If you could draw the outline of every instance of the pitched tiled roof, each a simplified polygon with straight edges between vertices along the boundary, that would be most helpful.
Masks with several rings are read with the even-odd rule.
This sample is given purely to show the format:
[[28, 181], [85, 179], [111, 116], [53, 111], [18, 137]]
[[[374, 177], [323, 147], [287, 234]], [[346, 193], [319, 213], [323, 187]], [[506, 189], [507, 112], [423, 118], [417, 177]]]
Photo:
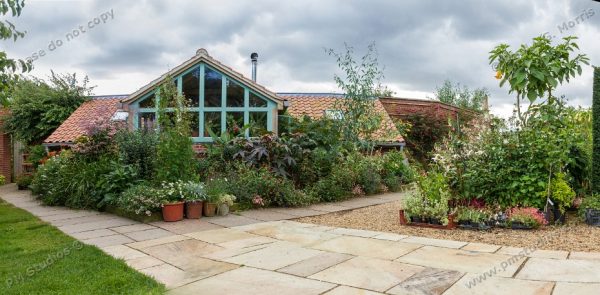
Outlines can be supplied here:
[[240, 73], [225, 65], [210, 56], [206, 50], [201, 48], [197, 50], [196, 55], [189, 59], [183, 63], [157, 78], [127, 97], [123, 102], [130, 103], [153, 90], [157, 86], [167, 77], [170, 76], [175, 77], [191, 67], [201, 62], [205, 63], [227, 75], [238, 80], [254, 91], [276, 102], [279, 109], [283, 109], [283, 99], [277, 96], [277, 95], [258, 83], [244, 76]]
[[107, 120], [111, 118], [115, 112], [119, 109], [121, 104], [120, 101], [127, 96], [119, 95], [114, 96], [97, 96], [91, 97], [91, 100], [85, 102], [62, 123], [44, 142], [46, 144], [71, 144], [79, 137], [86, 134], [86, 131], [89, 126], [100, 120]]
[[[343, 94], [327, 93], [277, 93], [280, 97], [289, 101], [288, 113], [292, 116], [297, 117], [302, 117], [306, 115], [315, 120], [324, 116], [326, 110], [335, 110], [335, 101], [338, 99], [345, 99]], [[375, 102], [375, 107], [377, 111], [383, 115], [383, 121], [380, 129], [375, 133], [375, 137], [380, 141], [385, 142], [404, 142], [404, 139], [399, 135], [394, 135], [390, 137], [390, 134], [398, 133], [395, 125], [378, 98]]]

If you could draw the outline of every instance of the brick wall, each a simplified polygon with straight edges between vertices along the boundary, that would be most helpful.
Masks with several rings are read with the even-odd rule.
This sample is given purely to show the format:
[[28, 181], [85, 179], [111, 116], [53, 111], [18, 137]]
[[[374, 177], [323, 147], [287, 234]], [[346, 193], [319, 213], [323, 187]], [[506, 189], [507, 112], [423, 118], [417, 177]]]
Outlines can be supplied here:
[[[2, 121], [0, 121], [0, 174], [6, 178], [6, 182], [8, 183], [12, 182], [11, 175], [11, 143], [10, 136], [6, 134], [2, 131]], [[5, 110], [0, 109], [0, 118], [7, 113]]]

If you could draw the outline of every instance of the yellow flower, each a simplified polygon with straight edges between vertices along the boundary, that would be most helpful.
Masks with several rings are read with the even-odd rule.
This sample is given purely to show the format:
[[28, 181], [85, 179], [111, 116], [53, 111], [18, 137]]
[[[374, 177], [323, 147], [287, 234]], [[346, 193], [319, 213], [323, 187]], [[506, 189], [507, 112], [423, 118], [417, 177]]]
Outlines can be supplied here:
[[497, 71], [495, 77], [497, 79], [501, 79], [503, 74], [501, 71]]

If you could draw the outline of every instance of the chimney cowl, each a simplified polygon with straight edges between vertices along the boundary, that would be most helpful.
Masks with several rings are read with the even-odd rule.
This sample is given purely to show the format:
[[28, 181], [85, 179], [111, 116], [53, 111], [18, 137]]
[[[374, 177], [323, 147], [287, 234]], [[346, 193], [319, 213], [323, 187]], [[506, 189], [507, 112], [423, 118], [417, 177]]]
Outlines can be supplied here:
[[255, 52], [254, 52], [250, 55], [252, 67], [251, 69], [252, 81], [256, 82], [257, 78], [257, 66], [258, 54]]

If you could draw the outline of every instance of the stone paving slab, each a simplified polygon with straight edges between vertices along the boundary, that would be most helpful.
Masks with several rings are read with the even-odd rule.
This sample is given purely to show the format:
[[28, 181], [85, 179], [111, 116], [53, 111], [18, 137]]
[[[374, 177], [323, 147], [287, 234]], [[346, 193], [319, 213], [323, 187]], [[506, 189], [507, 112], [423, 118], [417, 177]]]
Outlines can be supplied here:
[[226, 228], [211, 230], [195, 232], [184, 235], [192, 238], [206, 242], [215, 244], [227, 242], [244, 239], [255, 238], [260, 236], [234, 229]]
[[249, 266], [262, 269], [270, 270], [274, 270], [288, 266], [293, 264], [319, 255], [324, 252], [312, 249], [306, 249], [292, 243], [284, 242], [279, 242], [270, 245], [262, 249], [246, 253], [236, 256], [224, 259], [223, 261], [236, 264]]
[[308, 209], [318, 211], [330, 213], [333, 212], [337, 212], [347, 210], [350, 208], [337, 205], [334, 203], [321, 203], [323, 204], [318, 204], [312, 205], [307, 207]]
[[334, 289], [323, 294], [326, 295], [375, 295], [382, 294], [384, 293], [375, 292], [357, 288], [345, 286], [341, 285], [342, 286], [337, 287]]
[[[400, 262], [431, 267], [436, 268], [452, 270], [470, 273], [483, 273], [489, 271], [495, 267], [499, 268], [513, 256], [499, 254], [485, 253], [428, 246], [423, 247], [401, 257], [396, 260]], [[504, 269], [504, 271], [498, 271], [497, 276], [512, 277], [519, 268], [519, 266], [523, 263], [524, 259], [517, 260], [517, 258], [513, 258], [515, 261]]]
[[316, 295], [321, 294], [335, 287], [337, 285], [275, 272], [247, 267], [242, 267], [235, 270], [230, 271], [202, 280], [187, 285], [170, 291], [169, 294], [176, 295], [196, 294], [211, 295], [244, 295], [249, 294], [272, 295]]
[[[495, 252], [501, 247], [499, 246], [494, 245], [479, 243], [469, 243], [461, 248], [460, 249], [462, 250], [478, 252], [494, 253]], [[511, 255], [513, 254], [508, 254]]]
[[150, 225], [158, 227], [177, 234], [184, 234], [206, 230], [209, 230], [223, 228], [223, 226], [217, 225], [209, 222], [203, 218], [199, 219], [185, 219], [181, 221], [175, 222], [166, 222], [162, 221], [154, 222], [150, 223]]
[[584, 252], [572, 251], [571, 253], [570, 251], [569, 259], [586, 260], [600, 260], [600, 253], [594, 252]]
[[110, 246], [102, 248], [102, 250], [108, 254], [109, 254], [114, 257], [126, 260], [128, 260], [145, 257], [149, 256], [139, 251], [123, 245], [116, 245], [114, 246]]
[[153, 229], [124, 233], [123, 235], [127, 236], [132, 239], [136, 241], [141, 241], [155, 239], [175, 235], [175, 234], [169, 231], [159, 228], [155, 228]]
[[74, 233], [68, 234], [74, 238], [81, 240], [95, 238], [114, 235], [118, 234], [118, 233], [109, 229], [100, 229], [96, 230], [93, 230], [81, 232]]
[[66, 225], [57, 227], [62, 231], [68, 234], [92, 230], [101, 229], [105, 229], [118, 226], [134, 224], [138, 223], [138, 222], [123, 218], [117, 217], [112, 217], [112, 218], [100, 221], [90, 222], [78, 224]]
[[448, 240], [437, 239], [422, 237], [421, 237], [412, 236], [402, 240], [404, 241], [402, 242], [411, 243], [440, 247], [458, 249], [468, 244], [467, 242], [464, 242]]
[[371, 238], [377, 239], [393, 241], [399, 241], [408, 237], [407, 235], [401, 235], [393, 233], [380, 233], [376, 235]]
[[306, 277], [321, 271], [325, 269], [343, 262], [350, 259], [355, 256], [345, 254], [325, 252], [313, 257], [288, 266], [277, 270], [276, 271], [303, 277]]
[[142, 223], [137, 224], [129, 225], [124, 226], [114, 227], [110, 229], [114, 231], [122, 234], [131, 232], [148, 230], [151, 229], [156, 229], [157, 227]]
[[313, 246], [312, 248], [325, 251], [349, 254], [353, 255], [392, 260], [411, 252], [423, 246], [422, 245], [410, 244], [399, 242], [366, 238], [347, 236], [342, 236]]
[[[549, 282], [544, 282], [521, 280], [509, 278], [497, 277], [489, 277], [485, 280], [477, 281], [478, 276], [474, 274], [467, 274], [445, 292], [444, 295], [510, 295], [514, 294], [523, 295], [550, 295], [554, 284]], [[478, 283], [473, 284], [476, 280]]]
[[430, 268], [428, 268], [414, 275], [400, 284], [387, 291], [386, 293], [397, 295], [413, 294], [432, 295], [440, 295], [450, 287], [465, 274], [453, 271]]
[[140, 270], [164, 264], [164, 262], [163, 261], [148, 255], [145, 255], [147, 256], [136, 258], [130, 259], [125, 261], [129, 266], [137, 270]]
[[209, 218], [206, 218], [206, 221], [212, 224], [224, 227], [231, 227], [251, 224], [263, 222], [263, 221], [250, 218], [242, 216], [235, 214], [230, 214], [226, 216], [217, 216]]
[[405, 264], [381, 259], [360, 257], [356, 257], [310, 276], [308, 278], [316, 279], [328, 282], [380, 292], [387, 290], [405, 280], [424, 269], [423, 267]]
[[243, 216], [252, 219], [266, 221], [276, 221], [281, 220], [292, 219], [297, 218], [297, 216], [289, 214], [279, 212], [269, 209], [264, 209], [260, 210], [256, 210], [244, 211], [239, 214]]
[[171, 236], [155, 239], [138, 242], [128, 244], [126, 245], [130, 247], [138, 250], [158, 245], [173, 243], [184, 240], [192, 239], [191, 238], [186, 236], [180, 235], [174, 235], [176, 236]]
[[379, 232], [366, 230], [355, 229], [341, 228], [336, 228], [329, 231], [331, 233], [342, 235], [352, 236], [361, 237], [367, 237], [365, 238], [373, 237], [382, 233]]
[[274, 208], [273, 211], [290, 215], [296, 216], [297, 218], [302, 217], [307, 217], [319, 215], [323, 214], [323, 212], [321, 211], [313, 210], [305, 208]]
[[326, 231], [322, 231], [316, 230], [311, 227], [305, 227], [296, 225], [293, 223], [283, 223], [280, 222], [272, 224], [266, 226], [257, 228], [248, 232], [258, 235], [295, 243], [305, 246], [317, 244], [340, 236]]
[[121, 245], [133, 242], [135, 241], [126, 236], [119, 234], [115, 234], [117, 235], [106, 236], [88, 239], [84, 239], [83, 242], [87, 244], [92, 245], [99, 247], [104, 247], [117, 245]]
[[555, 286], [552, 295], [560, 295], [587, 294], [594, 295], [600, 293], [600, 284], [597, 283], [593, 284], [589, 283], [568, 283], [558, 282]]
[[516, 277], [520, 279], [536, 280], [541, 281], [571, 282], [580, 283], [595, 283], [600, 282], [600, 261], [586, 260], [580, 260], [568, 259], [564, 260], [539, 258], [530, 258], [521, 270]]
[[[100, 214], [99, 212], [79, 211], [73, 211], [75, 212], [70, 212], [62, 214], [50, 215], [39, 218], [47, 222], [51, 222], [61, 220], [65, 220], [77, 218], [78, 219], [84, 217], [94, 216]], [[71, 222], [73, 221], [69, 221], [67, 224]], [[52, 224], [56, 224], [58, 223], [54, 223]]]
[[[110, 219], [115, 218], [115, 216], [104, 214], [96, 214], [94, 215], [84, 216], [75, 218], [67, 219], [63, 219], [51, 221], [48, 222], [52, 224], [53, 225], [59, 227], [69, 225], [73, 225], [85, 223], [86, 223], [109, 220]], [[62, 216], [60, 215], [53, 215], [49, 217], [58, 216]]]
[[538, 249], [534, 251], [525, 251], [524, 253], [524, 248], [513, 247], [503, 246], [495, 253], [509, 255], [513, 255], [513, 256], [526, 254], [527, 257], [539, 258], [562, 259], [566, 259], [569, 254], [569, 251], [562, 251], [544, 250]]

